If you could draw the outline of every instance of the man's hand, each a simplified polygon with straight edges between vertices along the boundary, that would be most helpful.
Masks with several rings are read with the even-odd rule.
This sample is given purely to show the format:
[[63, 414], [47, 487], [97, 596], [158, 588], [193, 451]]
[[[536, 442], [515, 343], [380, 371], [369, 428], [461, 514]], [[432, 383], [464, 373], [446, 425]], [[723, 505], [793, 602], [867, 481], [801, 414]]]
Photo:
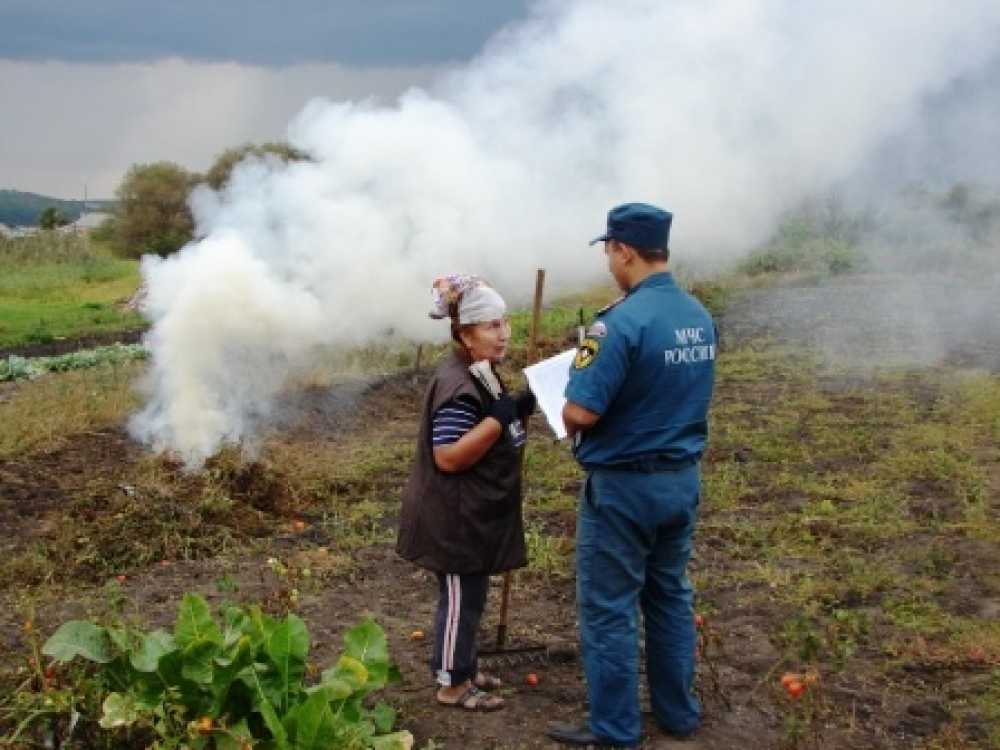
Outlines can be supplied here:
[[599, 420], [601, 415], [591, 411], [571, 401], [567, 401], [563, 408], [562, 417], [569, 437], [572, 437], [579, 432], [587, 430], [595, 424]]

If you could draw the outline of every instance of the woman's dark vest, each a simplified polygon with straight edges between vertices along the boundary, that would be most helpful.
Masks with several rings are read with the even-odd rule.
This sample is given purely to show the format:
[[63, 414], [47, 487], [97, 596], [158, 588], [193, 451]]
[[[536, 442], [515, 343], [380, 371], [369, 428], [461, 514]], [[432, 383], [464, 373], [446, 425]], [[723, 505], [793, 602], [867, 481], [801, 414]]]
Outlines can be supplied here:
[[481, 404], [481, 414], [488, 410], [491, 398], [473, 379], [465, 364], [454, 352], [439, 367], [426, 392], [414, 465], [403, 497], [397, 548], [398, 555], [434, 572], [456, 574], [479, 574], [496, 573], [524, 566], [527, 562], [521, 506], [521, 463], [523, 449], [514, 448], [507, 431], [475, 465], [462, 472], [446, 473], [439, 470], [433, 460], [432, 429], [433, 416], [440, 407], [459, 396], [472, 397]]

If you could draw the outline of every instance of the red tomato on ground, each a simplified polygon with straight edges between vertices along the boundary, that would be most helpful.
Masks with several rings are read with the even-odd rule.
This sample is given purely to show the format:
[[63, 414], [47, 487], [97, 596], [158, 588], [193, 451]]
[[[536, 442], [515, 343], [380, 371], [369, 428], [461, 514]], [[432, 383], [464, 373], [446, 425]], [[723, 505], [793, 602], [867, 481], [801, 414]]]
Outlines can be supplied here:
[[786, 685], [786, 689], [790, 697], [793, 699], [798, 699], [805, 690], [805, 686], [802, 682], [795, 680]]
[[783, 687], [787, 688], [790, 683], [800, 681], [800, 674], [788, 672], [782, 676], [780, 681]]

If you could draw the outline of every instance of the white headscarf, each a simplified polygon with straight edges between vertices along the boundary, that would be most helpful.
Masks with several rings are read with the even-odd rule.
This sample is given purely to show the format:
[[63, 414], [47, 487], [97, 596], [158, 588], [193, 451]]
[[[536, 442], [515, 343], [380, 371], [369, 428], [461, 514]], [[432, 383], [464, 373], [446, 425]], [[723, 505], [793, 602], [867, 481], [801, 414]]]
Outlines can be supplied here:
[[433, 280], [432, 289], [433, 306], [429, 314], [434, 319], [449, 317], [451, 305], [457, 302], [458, 314], [458, 323], [462, 325], [493, 321], [504, 317], [507, 311], [506, 303], [500, 295], [482, 279], [476, 276], [460, 274], [451, 274]]

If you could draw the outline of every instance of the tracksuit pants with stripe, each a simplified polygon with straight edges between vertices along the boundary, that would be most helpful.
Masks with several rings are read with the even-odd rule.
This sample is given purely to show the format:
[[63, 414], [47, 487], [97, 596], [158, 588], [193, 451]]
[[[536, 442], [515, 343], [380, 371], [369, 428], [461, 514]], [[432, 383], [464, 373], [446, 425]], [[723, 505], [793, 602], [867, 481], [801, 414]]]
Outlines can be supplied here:
[[439, 684], [446, 687], [460, 684], [475, 677], [477, 670], [478, 649], [476, 644], [479, 625], [485, 606], [489, 584], [489, 575], [437, 574], [440, 595], [435, 620], [435, 641], [431, 669]]

